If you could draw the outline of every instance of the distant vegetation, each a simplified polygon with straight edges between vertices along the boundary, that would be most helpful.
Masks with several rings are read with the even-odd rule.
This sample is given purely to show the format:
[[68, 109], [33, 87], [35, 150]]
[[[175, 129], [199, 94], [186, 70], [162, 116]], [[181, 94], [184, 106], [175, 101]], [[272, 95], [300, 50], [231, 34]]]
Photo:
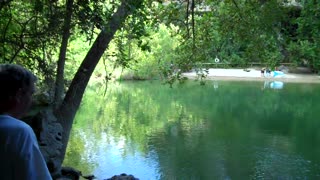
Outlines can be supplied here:
[[[146, 1], [141, 11], [136, 17], [132, 16], [127, 19], [122, 28], [118, 30], [103, 57], [95, 72], [95, 77], [110, 78], [114, 75], [114, 69], [118, 69], [118, 77], [121, 71], [122, 79], [133, 79], [168, 78], [175, 69], [188, 70], [192, 68], [208, 67], [202, 63], [215, 63], [215, 58], [219, 58], [221, 63], [228, 65], [244, 67], [251, 63], [265, 63], [272, 68], [280, 63], [291, 63], [297, 66], [306, 66], [311, 68], [316, 72], [320, 69], [319, 50], [319, 11], [320, 4], [315, 1], [281, 1], [276, 0], [266, 1], [192, 1], [188, 1], [167, 1], [161, 2]], [[2, 2], [0, 14], [1, 39], [0, 62], [14, 62], [24, 64], [32, 68], [46, 80], [51, 82], [55, 80], [56, 62], [59, 58], [59, 46], [63, 33], [66, 2], [62, 1], [47, 2], [39, 0], [35, 0], [26, 3], [22, 1], [13, 1], [7, 4]], [[111, 15], [118, 3], [96, 0], [89, 3], [75, 1], [70, 27], [71, 33], [66, 52], [65, 83], [70, 82], [90, 47], [99, 30]]]

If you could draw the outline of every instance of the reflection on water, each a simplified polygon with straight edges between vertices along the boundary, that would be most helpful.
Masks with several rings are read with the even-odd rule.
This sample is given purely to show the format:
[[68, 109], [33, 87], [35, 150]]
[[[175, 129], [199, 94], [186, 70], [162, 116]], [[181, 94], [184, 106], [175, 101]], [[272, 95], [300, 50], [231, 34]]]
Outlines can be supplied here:
[[256, 155], [257, 161], [255, 167], [255, 171], [253, 175], [254, 179], [264, 179], [264, 177], [268, 177], [270, 179], [306, 179], [311, 168], [310, 161], [305, 160], [301, 157], [297, 155], [293, 155], [287, 154], [282, 153], [273, 148], [267, 148], [263, 149], [258, 149]]
[[281, 81], [265, 81], [264, 84], [264, 89], [268, 88], [273, 89], [283, 89], [284, 85], [285, 84]]
[[149, 179], [149, 177], [153, 177], [157, 178], [158, 171], [157, 173], [158, 164], [156, 160], [156, 155], [152, 151], [147, 154], [141, 154], [140, 152], [136, 152], [131, 154], [125, 155], [127, 150], [126, 139], [122, 137], [116, 140], [112, 136], [108, 140], [108, 135], [104, 133], [101, 138], [101, 141], [96, 141], [99, 143], [99, 147], [97, 151], [93, 153], [94, 157], [90, 160], [94, 162], [99, 162], [99, 166], [94, 169], [93, 174], [99, 177], [110, 177], [116, 174], [120, 174], [124, 172], [124, 168], [126, 173], [136, 174], [140, 174], [142, 179]]
[[116, 174], [127, 173], [143, 179], [320, 179], [320, 172], [320, 123], [317, 119], [319, 116], [320, 86], [308, 84], [287, 84], [276, 91], [270, 88], [261, 89], [265, 82], [220, 82], [216, 81], [200, 87], [197, 83], [191, 82], [176, 86], [172, 89], [157, 82], [141, 82], [114, 84], [110, 85], [106, 97], [102, 96], [104, 88], [94, 87], [87, 89], [82, 105], [76, 117], [64, 164], [78, 168], [85, 174], [93, 173], [101, 179], [110, 177]]

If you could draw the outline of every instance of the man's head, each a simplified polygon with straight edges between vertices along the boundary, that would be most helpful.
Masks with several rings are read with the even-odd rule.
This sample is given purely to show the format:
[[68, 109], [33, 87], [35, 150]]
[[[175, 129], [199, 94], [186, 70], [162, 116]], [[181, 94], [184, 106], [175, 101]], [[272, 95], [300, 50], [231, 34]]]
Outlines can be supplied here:
[[20, 118], [27, 110], [31, 104], [32, 98], [32, 94], [34, 93], [35, 89], [36, 76], [29, 71], [18, 65], [10, 64], [0, 64], [0, 114], [7, 114], [17, 118]]

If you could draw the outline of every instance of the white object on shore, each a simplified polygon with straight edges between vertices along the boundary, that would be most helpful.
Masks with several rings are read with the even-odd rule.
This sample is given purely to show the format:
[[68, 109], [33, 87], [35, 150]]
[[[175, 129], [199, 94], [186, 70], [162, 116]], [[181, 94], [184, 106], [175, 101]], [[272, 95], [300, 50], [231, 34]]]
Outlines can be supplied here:
[[217, 56], [215, 59], [216, 64], [217, 63], [221, 62], [220, 61], [220, 60]]

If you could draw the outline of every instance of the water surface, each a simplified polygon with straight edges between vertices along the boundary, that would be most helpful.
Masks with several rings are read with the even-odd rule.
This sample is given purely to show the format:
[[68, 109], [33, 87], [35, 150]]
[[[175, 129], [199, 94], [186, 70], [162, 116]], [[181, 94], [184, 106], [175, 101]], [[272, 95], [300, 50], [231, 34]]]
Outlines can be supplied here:
[[114, 175], [123, 173], [132, 174], [141, 179], [279, 179], [320, 179], [320, 96], [319, 92], [320, 86], [316, 84], [285, 84], [280, 88], [271, 88], [270, 83], [258, 82], [207, 82], [205, 86], [200, 86], [199, 83], [190, 81], [181, 85], [175, 85], [173, 89], [154, 80], [144, 82], [126, 82], [110, 84], [104, 97], [104, 87], [95, 86], [87, 88], [81, 107], [78, 112], [75, 120], [64, 164], [78, 168], [85, 174], [95, 174], [99, 179], [108, 178]]

